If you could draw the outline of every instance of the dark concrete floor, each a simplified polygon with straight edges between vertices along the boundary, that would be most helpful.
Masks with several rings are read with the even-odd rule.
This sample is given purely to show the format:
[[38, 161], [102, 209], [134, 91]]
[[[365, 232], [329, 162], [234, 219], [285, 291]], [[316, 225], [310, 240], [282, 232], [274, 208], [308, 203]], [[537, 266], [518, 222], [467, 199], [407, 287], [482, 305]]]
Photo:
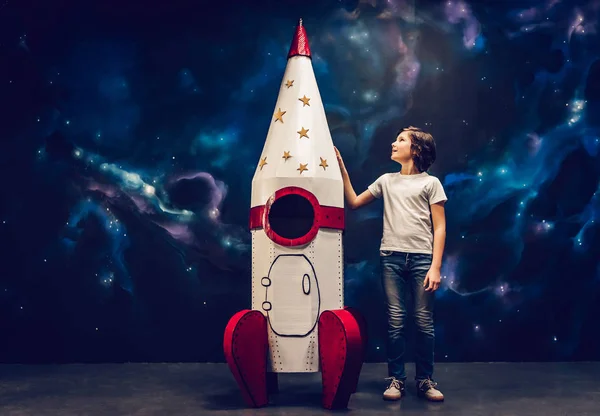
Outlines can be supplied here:
[[[46, 366], [0, 365], [0, 416], [23, 415], [112, 415], [204, 415], [208, 414], [233, 415], [322, 415], [333, 413], [320, 408], [321, 385], [320, 374], [280, 374], [280, 394], [272, 398], [271, 406], [260, 409], [246, 409], [234, 380], [225, 364], [106, 364], [50, 365]], [[417, 415], [463, 415], [467, 416], [528, 415], [600, 415], [600, 363], [453, 363], [437, 364], [435, 377], [446, 397], [445, 403], [430, 403], [417, 398], [413, 382], [408, 384], [408, 395], [399, 402], [385, 402], [380, 398], [385, 384], [386, 364], [364, 364], [357, 392], [351, 397], [348, 410], [333, 412], [357, 415], [387, 415], [394, 413]], [[409, 381], [413, 376], [414, 365], [407, 366]]]

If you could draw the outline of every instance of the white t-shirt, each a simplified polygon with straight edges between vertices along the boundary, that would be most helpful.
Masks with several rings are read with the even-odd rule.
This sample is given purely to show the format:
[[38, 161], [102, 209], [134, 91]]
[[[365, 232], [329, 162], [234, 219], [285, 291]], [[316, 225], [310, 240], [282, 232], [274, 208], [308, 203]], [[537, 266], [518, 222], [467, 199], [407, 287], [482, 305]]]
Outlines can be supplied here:
[[432, 254], [433, 248], [433, 232], [430, 205], [447, 200], [443, 187], [439, 179], [425, 172], [413, 175], [403, 175], [398, 172], [384, 174], [368, 187], [369, 191], [377, 198], [383, 197], [384, 204], [383, 225], [383, 233], [380, 250], [399, 251], [399, 252]]

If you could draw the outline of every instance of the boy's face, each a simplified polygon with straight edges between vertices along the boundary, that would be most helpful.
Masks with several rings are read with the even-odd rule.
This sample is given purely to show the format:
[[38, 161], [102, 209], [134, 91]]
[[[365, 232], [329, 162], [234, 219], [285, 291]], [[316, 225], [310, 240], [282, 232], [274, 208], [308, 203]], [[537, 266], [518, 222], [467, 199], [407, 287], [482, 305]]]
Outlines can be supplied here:
[[399, 134], [396, 139], [392, 144], [391, 159], [401, 164], [410, 161], [412, 157], [411, 150], [411, 140], [408, 131], [404, 131]]

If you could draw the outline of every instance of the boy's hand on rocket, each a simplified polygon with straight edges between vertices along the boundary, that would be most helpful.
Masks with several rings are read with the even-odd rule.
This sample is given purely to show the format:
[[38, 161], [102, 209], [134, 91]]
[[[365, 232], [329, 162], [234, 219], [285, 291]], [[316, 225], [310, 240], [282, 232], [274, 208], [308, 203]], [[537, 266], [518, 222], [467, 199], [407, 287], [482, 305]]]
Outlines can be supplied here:
[[334, 145], [334, 151], [335, 149], [336, 156], [339, 166], [342, 171], [345, 170], [345, 166], [341, 155], [338, 149]]

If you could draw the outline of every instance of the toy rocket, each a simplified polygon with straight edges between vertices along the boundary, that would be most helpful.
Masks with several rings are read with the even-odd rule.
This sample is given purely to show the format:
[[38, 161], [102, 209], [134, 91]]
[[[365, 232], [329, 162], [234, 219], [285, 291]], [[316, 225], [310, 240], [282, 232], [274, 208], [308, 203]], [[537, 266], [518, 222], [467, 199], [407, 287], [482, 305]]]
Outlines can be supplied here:
[[224, 342], [225, 357], [248, 405], [254, 408], [268, 404], [268, 393], [277, 391], [277, 373], [322, 372], [323, 406], [329, 409], [346, 407], [351, 394], [355, 391], [363, 359], [366, 334], [363, 321], [356, 311], [344, 306], [343, 263], [344, 195], [343, 182], [312, 65], [311, 54], [305, 29], [300, 19], [292, 42], [284, 75], [266, 139], [252, 182], [250, 222], [252, 241], [252, 310], [241, 310], [231, 318], [225, 331]]

